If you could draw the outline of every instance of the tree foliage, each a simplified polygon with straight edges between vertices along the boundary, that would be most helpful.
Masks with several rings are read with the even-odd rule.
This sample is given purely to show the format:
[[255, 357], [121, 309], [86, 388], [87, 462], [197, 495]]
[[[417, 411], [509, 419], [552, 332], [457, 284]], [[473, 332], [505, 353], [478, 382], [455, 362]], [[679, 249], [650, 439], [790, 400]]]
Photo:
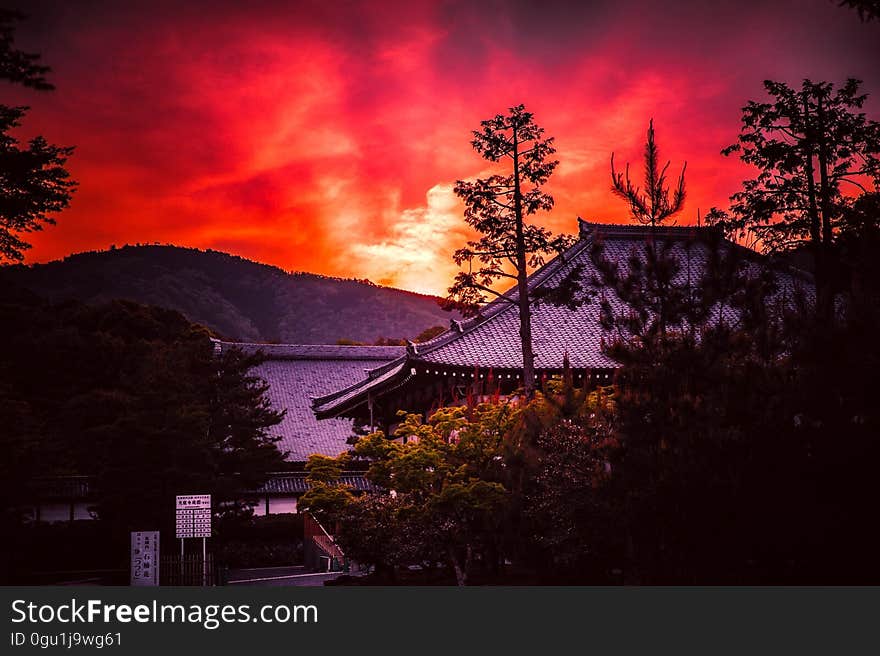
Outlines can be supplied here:
[[21, 234], [41, 230], [44, 224], [54, 224], [55, 220], [50, 215], [67, 208], [75, 184], [64, 167], [68, 158], [73, 152], [73, 147], [60, 147], [49, 144], [43, 137], [34, 137], [23, 149], [17, 139], [10, 134], [11, 129], [19, 126], [26, 108], [0, 105], [0, 184], [0, 259], [23, 260], [23, 252], [31, 246], [21, 238]]
[[91, 307], [71, 302], [55, 306], [25, 294], [17, 298], [5, 298], [0, 306], [2, 353], [0, 360], [0, 411], [9, 422], [2, 434], [4, 508], [15, 508], [27, 498], [30, 482], [36, 477], [75, 474], [94, 476], [97, 498], [94, 513], [121, 534], [129, 530], [156, 529], [173, 530], [173, 507], [175, 494], [212, 493], [216, 506], [241, 509], [245, 491], [257, 488], [265, 479], [265, 473], [284, 466], [270, 429], [282, 419], [265, 398], [266, 383], [250, 372], [260, 359], [231, 349], [217, 357], [208, 333], [175, 312], [118, 301], [104, 306]]
[[659, 151], [655, 141], [655, 133], [652, 119], [649, 124], [645, 149], [644, 191], [633, 183], [630, 177], [628, 162], [624, 172], [618, 172], [614, 165], [614, 154], [611, 158], [612, 192], [629, 204], [631, 216], [639, 223], [653, 227], [663, 224], [681, 211], [686, 197], [685, 180], [686, 162], [683, 166], [682, 170], [671, 196], [669, 187], [666, 182], [667, 172], [671, 162], [667, 161], [661, 168], [659, 162]]
[[620, 549], [621, 540], [615, 528], [620, 518], [619, 507], [606, 491], [614, 474], [613, 463], [620, 445], [616, 430], [616, 415], [613, 389], [600, 387], [590, 391], [575, 389], [570, 379], [553, 380], [545, 397], [547, 414], [535, 441], [535, 448], [540, 455], [530, 473], [531, 480], [524, 498], [524, 512], [528, 532], [540, 556], [538, 560], [549, 570], [560, 568], [567, 572], [592, 571], [601, 577], [614, 561], [612, 554]]
[[14, 45], [14, 38], [15, 24], [24, 18], [23, 14], [14, 10], [0, 9], [0, 78], [31, 88], [39, 90], [50, 90], [54, 89], [53, 85], [46, 80], [45, 75], [52, 71], [49, 67], [40, 63], [40, 54], [27, 53], [17, 49]]
[[[42, 136], [34, 137], [24, 148], [10, 133], [20, 122], [28, 108], [0, 105], [0, 263], [3, 259], [14, 261], [23, 259], [23, 252], [31, 246], [21, 238], [21, 234], [41, 230], [45, 224], [54, 224], [53, 214], [68, 207], [75, 184], [64, 167], [74, 148], [50, 145]], [[13, 46], [14, 24], [23, 17], [19, 12], [0, 9], [0, 78], [39, 90], [49, 90], [53, 88], [44, 77], [51, 69], [39, 63], [39, 55], [26, 53]]]
[[[476, 314], [489, 296], [518, 306], [525, 396], [530, 398], [534, 388], [534, 356], [531, 337], [531, 300], [526, 282], [530, 270], [543, 264], [549, 254], [561, 251], [571, 243], [568, 238], [552, 235], [546, 228], [525, 222], [526, 217], [553, 207], [554, 199], [542, 189], [559, 163], [551, 158], [556, 151], [553, 138], [545, 138], [543, 129], [535, 123], [533, 115], [520, 105], [510, 108], [509, 112], [481, 122], [481, 129], [473, 132], [472, 146], [485, 160], [503, 165], [503, 172], [470, 181], [458, 180], [454, 191], [465, 202], [465, 222], [483, 236], [455, 252], [454, 261], [465, 268], [456, 275], [449, 298], [467, 314]], [[517, 292], [515, 296], [504, 295], [492, 287], [499, 280], [515, 281]]]
[[839, 0], [838, 6], [851, 8], [857, 11], [860, 19], [864, 22], [869, 22], [876, 19], [880, 19], [880, 0]]
[[441, 408], [426, 423], [420, 415], [404, 415], [391, 440], [381, 430], [359, 439], [349, 455], [342, 458], [367, 464], [367, 478], [386, 492], [377, 499], [370, 496], [351, 497], [345, 506], [328, 508], [324, 500], [334, 492], [323, 489], [320, 498], [311, 493], [302, 499], [311, 512], [315, 506], [331, 520], [339, 523], [338, 541], [349, 556], [360, 562], [374, 564], [383, 572], [405, 563], [430, 567], [439, 562], [447, 563], [455, 573], [459, 585], [467, 584], [474, 562], [497, 564], [500, 552], [499, 546], [509, 495], [505, 460], [507, 446], [504, 439], [516, 421], [518, 413], [508, 404], [484, 404], [470, 410], [463, 407]]
[[768, 102], [749, 101], [743, 109], [742, 126], [738, 142], [722, 150], [723, 155], [739, 154], [741, 160], [759, 169], [756, 177], [743, 182], [743, 189], [732, 196], [730, 213], [714, 209], [707, 216], [707, 222], [717, 225], [734, 237], [742, 238], [751, 233], [766, 250], [781, 250], [805, 244], [809, 245], [815, 261], [817, 312], [826, 322], [831, 319], [834, 278], [831, 249], [848, 201], [844, 187], [862, 194], [880, 182], [880, 124], [867, 118], [861, 110], [867, 96], [860, 92], [860, 80], [850, 79], [837, 89], [830, 83], [805, 79], [799, 90], [780, 82], [764, 81], [764, 87], [772, 99]]

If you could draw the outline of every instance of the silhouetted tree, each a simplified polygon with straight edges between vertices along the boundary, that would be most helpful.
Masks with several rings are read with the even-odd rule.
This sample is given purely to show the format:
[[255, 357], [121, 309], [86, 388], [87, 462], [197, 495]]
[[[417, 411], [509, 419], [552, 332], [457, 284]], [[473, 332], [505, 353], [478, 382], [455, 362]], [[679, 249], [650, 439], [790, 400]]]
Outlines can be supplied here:
[[[73, 302], [53, 306], [32, 296], [0, 299], [0, 417], [14, 421], [0, 433], [3, 510], [14, 509], [34, 476], [79, 474], [95, 476], [97, 515], [119, 534], [145, 527], [172, 528], [174, 494], [212, 492], [218, 505], [242, 500], [244, 491], [260, 486], [267, 471], [276, 471], [285, 464], [270, 429], [282, 419], [266, 399], [267, 384], [251, 372], [261, 359], [231, 348], [217, 355], [207, 332], [173, 311], [120, 301], [94, 308]], [[6, 489], [6, 480], [19, 484], [20, 489]]]
[[[673, 252], [674, 241], [658, 237], [633, 250], [627, 262], [629, 270], [620, 267], [620, 263], [604, 258], [602, 241], [594, 244], [592, 256], [602, 279], [593, 282], [595, 290], [601, 297], [602, 316], [608, 330], [653, 339], [665, 337], [667, 327], [679, 327], [693, 295], [691, 281], [678, 275], [681, 268], [680, 255]], [[670, 198], [670, 189], [666, 182], [666, 174], [670, 161], [661, 168], [652, 119], [648, 128], [645, 149], [644, 191], [631, 182], [628, 163], [624, 174], [615, 170], [613, 153], [611, 158], [612, 192], [629, 204], [631, 219], [654, 230], [682, 211], [685, 200], [685, 163]], [[604, 296], [607, 290], [614, 290], [634, 312], [614, 313]]]
[[[563, 250], [570, 243], [566, 238], [553, 236], [546, 228], [524, 222], [525, 218], [541, 210], [552, 209], [554, 201], [542, 188], [559, 163], [549, 158], [555, 153], [553, 138], [543, 138], [544, 130], [534, 122], [532, 113], [526, 111], [523, 104], [510, 108], [508, 115], [499, 114], [481, 123], [481, 129], [473, 132], [472, 145], [478, 153], [491, 162], [504, 162], [505, 172], [472, 181], [457, 180], [454, 192], [465, 202], [465, 221], [484, 236], [455, 252], [454, 259], [459, 266], [466, 265], [466, 270], [458, 273], [450, 290], [450, 298], [462, 306], [466, 313], [477, 313], [480, 305], [486, 302], [487, 294], [519, 307], [521, 347], [523, 360], [523, 383], [525, 396], [530, 399], [534, 390], [534, 356], [531, 334], [531, 301], [528, 290], [527, 279], [530, 269], [543, 265], [545, 255]], [[516, 282], [516, 296], [506, 296], [494, 290], [491, 285], [500, 279], [510, 279]]]
[[866, 184], [880, 182], [880, 124], [867, 118], [861, 110], [867, 95], [859, 93], [860, 81], [851, 78], [837, 90], [828, 82], [815, 83], [806, 79], [798, 91], [780, 82], [764, 81], [771, 102], [750, 102], [743, 108], [742, 127], [738, 142], [724, 149], [723, 155], [738, 153], [743, 161], [758, 168], [757, 177], [743, 182], [743, 189], [732, 196], [731, 215], [713, 208], [707, 216], [707, 223], [718, 225], [730, 234], [740, 237], [751, 230], [767, 249], [784, 249], [806, 243], [810, 246], [815, 262], [816, 312], [824, 323], [832, 320], [833, 274], [831, 249], [845, 203], [842, 185], [846, 183], [856, 190], [867, 191]]
[[[644, 192], [612, 164], [613, 192], [628, 203], [633, 220], [648, 227], [645, 237], [624, 248], [609, 249], [597, 227], [590, 250], [594, 273], [569, 287], [577, 301], [598, 303], [606, 353], [622, 365], [615, 380], [615, 437], [619, 444], [610, 457], [612, 473], [590, 504], [574, 488], [590, 486], [596, 462], [586, 459], [580, 473], [575, 459], [565, 468], [550, 455], [545, 463], [580, 481], [543, 486], [563, 496], [568, 492], [596, 526], [603, 525], [605, 512], [613, 508], [618, 534], [603, 532], [586, 549], [607, 545], [625, 545], [616, 558], [628, 582], [678, 580], [703, 568], [701, 549], [718, 547], [715, 528], [708, 537], [703, 526], [715, 526], [712, 510], [729, 507], [732, 502], [726, 491], [737, 482], [740, 449], [749, 429], [760, 408], [758, 391], [776, 390], [774, 375], [765, 373], [785, 349], [777, 331], [782, 320], [771, 301], [775, 279], [754, 256], [722, 240], [720, 230], [667, 233], [662, 224], [682, 210], [685, 198], [684, 168], [673, 189], [665, 182], [668, 165], [660, 166], [652, 124], [646, 140]], [[554, 429], [541, 438], [564, 448], [575, 439], [571, 427]], [[581, 430], [583, 443], [589, 443], [592, 428], [588, 421]], [[574, 535], [587, 533], [568, 517]], [[608, 563], [609, 559], [596, 556], [593, 562]], [[554, 539], [553, 531], [545, 532], [544, 539]], [[752, 387], [744, 384], [753, 375]]]
[[847, 204], [841, 215], [840, 232], [837, 248], [841, 262], [846, 268], [848, 281], [847, 290], [849, 303], [862, 306], [867, 310], [871, 307], [880, 310], [880, 191], [861, 195]]
[[[51, 145], [41, 136], [31, 139], [26, 149], [19, 146], [19, 142], [8, 132], [18, 126], [28, 108], [0, 105], [0, 260], [22, 260], [23, 252], [31, 246], [21, 238], [20, 234], [42, 229], [43, 224], [54, 224], [54, 219], [49, 215], [68, 207], [74, 184], [64, 166], [73, 149]], [[39, 55], [22, 52], [13, 46], [14, 23], [23, 17], [19, 12], [0, 9], [0, 78], [39, 90], [49, 90], [54, 87], [43, 77], [51, 69], [39, 63]]]
[[837, 6], [844, 7], [848, 7], [857, 10], [860, 18], [863, 22], [869, 22], [880, 17], [880, 0], [840, 0]]
[[671, 198], [669, 188], [666, 184], [666, 174], [670, 164], [669, 160], [661, 169], [659, 163], [659, 153], [655, 141], [655, 133], [652, 119], [649, 124], [645, 149], [645, 165], [644, 192], [640, 187], [633, 185], [629, 173], [629, 164], [626, 165], [625, 172], [617, 172], [614, 165], [614, 155], [611, 156], [612, 192], [629, 204], [632, 218], [642, 224], [654, 227], [663, 223], [681, 211], [686, 197], [684, 176], [686, 168], [685, 162]]
[[73, 151], [73, 147], [60, 147], [49, 144], [43, 137], [34, 137], [25, 148], [20, 147], [18, 140], [8, 133], [11, 129], [19, 126], [26, 108], [0, 106], [0, 178], [3, 183], [0, 187], [0, 259], [23, 260], [23, 250], [30, 248], [29, 244], [21, 238], [20, 234], [42, 229], [42, 224], [54, 224], [55, 220], [49, 214], [60, 211], [68, 206], [74, 186], [64, 165]]
[[40, 90], [51, 90], [55, 87], [46, 80], [45, 75], [51, 71], [49, 67], [39, 63], [40, 55], [21, 51], [14, 47], [14, 37], [15, 23], [25, 18], [23, 14], [14, 10], [0, 9], [0, 78], [32, 88]]

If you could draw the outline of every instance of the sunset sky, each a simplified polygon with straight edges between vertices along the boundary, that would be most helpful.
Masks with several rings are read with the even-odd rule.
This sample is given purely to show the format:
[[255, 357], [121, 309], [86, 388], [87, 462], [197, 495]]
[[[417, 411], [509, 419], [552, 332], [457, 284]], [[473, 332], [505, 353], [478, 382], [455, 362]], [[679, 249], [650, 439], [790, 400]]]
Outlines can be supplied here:
[[856, 13], [829, 0], [674, 2], [253, 2], [29, 2], [19, 5], [31, 17], [18, 28], [16, 46], [42, 54], [57, 90], [48, 94], [6, 86], [2, 102], [32, 106], [19, 135], [42, 134], [55, 144], [77, 146], [68, 168], [80, 185], [69, 210], [57, 216], [59, 224], [33, 236], [26, 262], [43, 262], [75, 252], [138, 242], [158, 242], [222, 250], [289, 269], [362, 279], [442, 295], [455, 270], [450, 253], [468, 237], [453, 187], [455, 179], [479, 176], [487, 164], [470, 148], [470, 130], [513, 104], [524, 103], [557, 144], [560, 165], [547, 188], [556, 198], [556, 209], [535, 219], [557, 231], [574, 232], [576, 216], [605, 222], [626, 221], [625, 207], [610, 194], [609, 155], [639, 164], [646, 125], [653, 116], [662, 156], [676, 169], [687, 159], [688, 203], [679, 223], [695, 222], [697, 210], [724, 205], [748, 170], [718, 152], [737, 138], [741, 105], [763, 97], [761, 81], [769, 78], [796, 84], [804, 77], [838, 82], [857, 76], [872, 95], [866, 111], [880, 120], [880, 22], [861, 24]]

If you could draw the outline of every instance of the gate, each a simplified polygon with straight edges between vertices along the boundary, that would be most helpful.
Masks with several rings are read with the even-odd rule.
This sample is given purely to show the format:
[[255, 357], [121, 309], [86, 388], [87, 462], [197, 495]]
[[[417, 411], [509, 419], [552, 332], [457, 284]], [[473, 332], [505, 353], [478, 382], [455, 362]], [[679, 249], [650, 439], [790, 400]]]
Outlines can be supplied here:
[[218, 584], [218, 578], [213, 555], [209, 552], [203, 562], [202, 554], [173, 554], [161, 556], [160, 581], [160, 586], [213, 586]]

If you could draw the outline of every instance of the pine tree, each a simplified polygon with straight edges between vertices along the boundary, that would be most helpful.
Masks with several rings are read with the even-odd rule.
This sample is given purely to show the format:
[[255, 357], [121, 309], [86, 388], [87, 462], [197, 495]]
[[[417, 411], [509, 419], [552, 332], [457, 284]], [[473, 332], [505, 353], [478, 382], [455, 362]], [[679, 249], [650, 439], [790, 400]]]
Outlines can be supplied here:
[[678, 181], [670, 199], [670, 189], [666, 184], [666, 174], [671, 162], [667, 162], [661, 169], [659, 163], [659, 153], [656, 143], [652, 118], [647, 133], [644, 158], [645, 162], [644, 192], [631, 182], [628, 162], [624, 172], [617, 172], [614, 165], [614, 155], [611, 156], [612, 192], [630, 205], [631, 218], [644, 225], [649, 225], [653, 228], [664, 223], [680, 212], [683, 208], [686, 195], [684, 178], [686, 169], [686, 162], [683, 166]]
[[[468, 314], [476, 314], [489, 295], [519, 308], [524, 394], [527, 399], [532, 397], [535, 385], [534, 356], [531, 334], [531, 303], [527, 280], [530, 270], [543, 265], [546, 255], [561, 251], [571, 243], [568, 238], [554, 236], [545, 228], [525, 222], [526, 217], [553, 207], [554, 199], [542, 189], [559, 162], [550, 158], [555, 152], [552, 138], [543, 138], [544, 130], [534, 122], [533, 114], [526, 111], [523, 104], [510, 108], [508, 115], [497, 114], [494, 118], [481, 122], [481, 129], [473, 132], [473, 148], [492, 163], [503, 162], [506, 172], [471, 181], [458, 180], [454, 191], [465, 202], [465, 221], [484, 236], [455, 252], [454, 259], [459, 266], [466, 265], [466, 270], [458, 272], [448, 297]], [[495, 291], [491, 285], [502, 278], [516, 281], [516, 296], [508, 296]]]

